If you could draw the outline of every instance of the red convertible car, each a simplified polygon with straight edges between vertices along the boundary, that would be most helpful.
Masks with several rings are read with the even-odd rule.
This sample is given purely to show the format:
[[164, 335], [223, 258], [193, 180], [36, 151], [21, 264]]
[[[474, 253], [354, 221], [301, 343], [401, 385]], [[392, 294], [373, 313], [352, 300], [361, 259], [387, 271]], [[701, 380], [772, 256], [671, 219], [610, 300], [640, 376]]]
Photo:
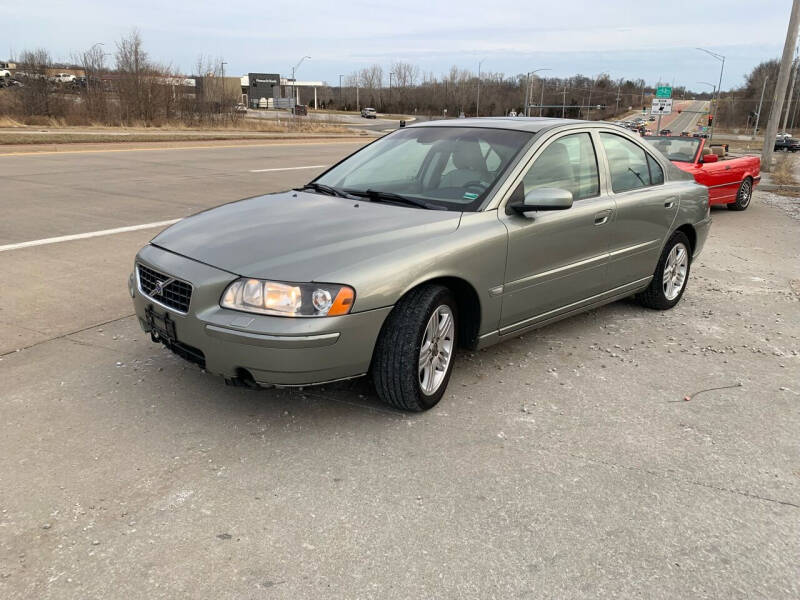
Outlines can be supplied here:
[[673, 164], [682, 170], [693, 175], [697, 183], [707, 186], [709, 190], [709, 201], [711, 205], [725, 205], [732, 210], [745, 210], [750, 202], [754, 186], [760, 182], [760, 159], [756, 156], [728, 157], [718, 155], [707, 146], [708, 140], [701, 138], [665, 136], [644, 136], [647, 141], [666, 156]]

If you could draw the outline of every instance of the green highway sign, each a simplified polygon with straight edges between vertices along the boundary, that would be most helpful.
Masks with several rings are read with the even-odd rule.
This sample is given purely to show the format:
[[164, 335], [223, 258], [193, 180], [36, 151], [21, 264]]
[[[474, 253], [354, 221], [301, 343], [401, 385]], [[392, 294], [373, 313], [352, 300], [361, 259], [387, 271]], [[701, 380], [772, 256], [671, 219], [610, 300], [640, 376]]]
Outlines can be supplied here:
[[657, 86], [656, 97], [659, 98], [671, 98], [672, 94], [672, 88], [668, 86]]

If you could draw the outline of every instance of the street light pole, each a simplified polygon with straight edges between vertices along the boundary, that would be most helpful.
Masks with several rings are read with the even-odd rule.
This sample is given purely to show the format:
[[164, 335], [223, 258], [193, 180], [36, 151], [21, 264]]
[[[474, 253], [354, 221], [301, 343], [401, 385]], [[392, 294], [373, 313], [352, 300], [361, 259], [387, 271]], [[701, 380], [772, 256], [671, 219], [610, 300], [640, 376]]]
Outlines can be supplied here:
[[[716, 85], [712, 83], [702, 81], [698, 81], [697, 83], [705, 85], [712, 87], [712, 103], [716, 93]], [[709, 114], [712, 114], [710, 108], [709, 110]], [[713, 119], [712, 121], [712, 127], [713, 125]], [[710, 143], [710, 137], [709, 139], [709, 145]]]
[[480, 92], [481, 82], [481, 68], [482, 64], [485, 60], [485, 58], [479, 61], [478, 66], [478, 77], [477, 88], [476, 111], [476, 117], [479, 117]]
[[527, 73], [527, 79], [526, 88], [525, 103], [524, 112], [525, 116], [529, 116], [529, 108], [531, 96], [531, 77], [534, 73], [553, 69], [547, 68], [540, 68]]
[[[296, 101], [295, 91], [296, 75], [296, 71], [304, 61], [306, 59], [311, 59], [311, 56], [303, 56], [296, 65], [292, 67], [292, 98], [295, 103]], [[294, 110], [293, 113], [294, 115]]]
[[389, 102], [391, 105], [392, 97], [391, 93], [392, 91], [392, 78], [394, 74], [394, 72], [390, 72], [389, 75]]
[[711, 113], [713, 117], [712, 123], [710, 129], [709, 144], [713, 139], [714, 125], [718, 117], [721, 88], [721, 83], [723, 74], [725, 61], [726, 57], [703, 48], [695, 48], [698, 50], [703, 51], [721, 62], [719, 81], [716, 90], [716, 101], [714, 105], [714, 111]]

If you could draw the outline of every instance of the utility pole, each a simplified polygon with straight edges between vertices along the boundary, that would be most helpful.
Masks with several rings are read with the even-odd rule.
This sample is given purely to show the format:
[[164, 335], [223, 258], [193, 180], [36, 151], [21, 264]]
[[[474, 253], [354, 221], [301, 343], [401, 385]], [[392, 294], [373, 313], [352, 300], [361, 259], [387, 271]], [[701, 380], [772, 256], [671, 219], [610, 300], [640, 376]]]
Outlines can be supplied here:
[[339, 91], [340, 109], [343, 109], [342, 96], [342, 79], [343, 75], [339, 73]]
[[221, 96], [221, 100], [224, 104], [225, 98], [225, 65], [228, 64], [224, 61], [221, 61], [221, 77], [222, 85]]
[[620, 97], [622, 81], [621, 79], [618, 86], [618, 88], [616, 100], [616, 104], [615, 117], [619, 114], [619, 109]]
[[773, 108], [765, 131], [761, 162], [761, 171], [771, 172], [771, 164], [777, 130], [782, 108], [786, 93], [786, 89], [792, 60], [792, 55], [798, 35], [798, 25], [800, 25], [800, 0], [793, 0], [792, 6], [783, 53], [773, 99]]
[[482, 64], [485, 60], [485, 58], [478, 62], [478, 76], [477, 89], [476, 112], [476, 117], [479, 117], [480, 91], [481, 81], [481, 68]]
[[563, 94], [562, 101], [562, 119], [566, 118], [565, 117], [566, 98], [567, 86], [567, 80], [565, 79]]
[[798, 69], [800, 69], [800, 60], [796, 57], [793, 65], [791, 82], [788, 89], [788, 98], [786, 108], [783, 119], [781, 130], [785, 132], [786, 131], [787, 123], [791, 109], [793, 99], [793, 95], [796, 79]]
[[762, 85], [762, 90], [760, 99], [754, 128], [753, 133], [753, 138], [755, 139], [761, 114], [762, 107], [765, 90], [766, 84], [768, 80], [766, 76]]
[[539, 115], [541, 118], [543, 115], [543, 98], [545, 81], [544, 78], [540, 78], [540, 88], [541, 86], [540, 93]]

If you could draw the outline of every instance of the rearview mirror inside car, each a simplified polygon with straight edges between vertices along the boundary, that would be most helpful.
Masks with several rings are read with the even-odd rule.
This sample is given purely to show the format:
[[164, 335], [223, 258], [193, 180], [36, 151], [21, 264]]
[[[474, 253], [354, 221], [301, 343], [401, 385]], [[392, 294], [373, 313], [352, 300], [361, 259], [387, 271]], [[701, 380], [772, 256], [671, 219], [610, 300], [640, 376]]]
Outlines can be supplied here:
[[509, 206], [516, 212], [528, 216], [526, 213], [534, 211], [562, 210], [570, 208], [573, 203], [573, 197], [570, 191], [559, 188], [542, 187], [533, 189], [526, 194], [523, 202], [518, 202]]

